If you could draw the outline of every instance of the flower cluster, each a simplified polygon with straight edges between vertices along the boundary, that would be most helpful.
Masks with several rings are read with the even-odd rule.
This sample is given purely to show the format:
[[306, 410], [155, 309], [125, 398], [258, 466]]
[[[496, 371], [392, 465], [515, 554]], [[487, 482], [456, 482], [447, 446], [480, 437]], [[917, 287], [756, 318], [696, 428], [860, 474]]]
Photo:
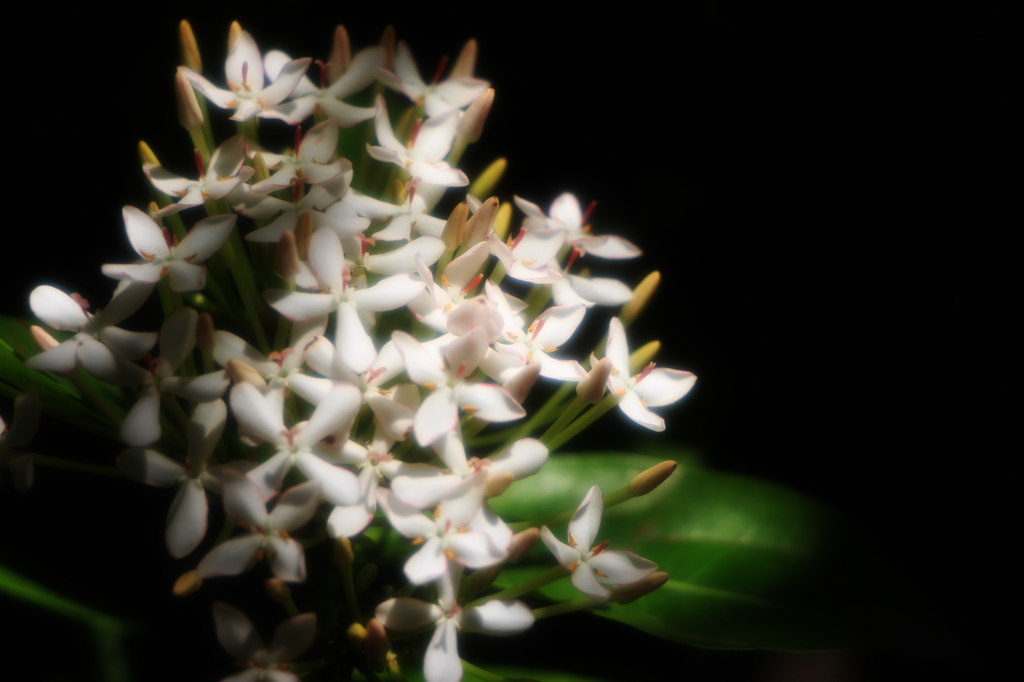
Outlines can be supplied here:
[[[569, 577], [592, 606], [616, 597], [615, 586], [657, 587], [656, 564], [626, 551], [609, 550], [597, 535], [606, 498], [594, 485], [568, 523], [567, 545], [539, 522], [515, 534], [487, 502], [526, 477], [542, 475], [549, 455], [615, 405], [638, 426], [663, 431], [665, 420], [651, 410], [677, 402], [695, 385], [691, 372], [654, 367], [649, 346], [630, 354], [625, 328], [642, 310], [657, 283], [657, 273], [635, 288], [614, 278], [589, 276], [581, 262], [637, 258], [641, 250], [626, 239], [592, 230], [590, 214], [571, 193], [558, 195], [548, 211], [517, 195], [511, 203], [490, 195], [504, 165], [498, 162], [473, 181], [457, 166], [467, 146], [479, 140], [496, 92], [473, 74], [477, 45], [471, 40], [446, 76], [443, 62], [428, 85], [422, 78], [409, 48], [388, 31], [380, 44], [353, 54], [340, 26], [328, 63], [260, 50], [253, 36], [234, 24], [222, 83], [206, 78], [188, 23], [182, 22], [185, 61], [175, 78], [180, 121], [193, 137], [196, 179], [169, 173], [144, 143], [142, 168], [157, 196], [147, 208], [124, 207], [124, 230], [138, 258], [134, 263], [103, 265], [103, 273], [119, 282], [107, 306], [95, 311], [83, 297], [44, 285], [31, 292], [30, 307], [45, 326], [32, 328], [41, 352], [25, 362], [30, 369], [67, 375], [86, 373], [133, 396], [115, 425], [127, 447], [116, 459], [123, 475], [148, 485], [177, 488], [167, 519], [166, 544], [173, 558], [192, 557], [208, 537], [210, 499], [219, 500], [237, 533], [222, 532], [175, 588], [181, 595], [196, 590], [203, 580], [241, 574], [265, 559], [274, 577], [268, 583], [292, 614], [266, 646], [242, 611], [218, 601], [213, 608], [219, 640], [248, 669], [230, 680], [298, 679], [287, 663], [330, 635], [310, 612], [300, 615], [284, 584], [306, 580], [306, 548], [328, 536], [336, 542], [346, 593], [346, 626], [356, 666], [367, 673], [397, 664], [386, 634], [432, 631], [422, 663], [427, 682], [457, 682], [463, 674], [456, 643], [459, 630], [510, 636], [531, 627], [536, 613], [521, 600], [483, 594], [506, 563], [523, 557], [539, 536], [555, 557], [550, 579]], [[373, 527], [389, 529], [408, 540], [403, 572], [410, 585], [374, 605], [375, 618], [362, 618], [352, 585], [353, 539]], [[22, 489], [31, 482], [31, 459], [19, 452], [34, 432], [40, 396], [32, 391], [19, 401], [13, 427], [0, 442], [0, 457]], [[563, 351], [587, 316], [608, 305], [623, 307], [590, 357], [575, 358]], [[118, 326], [151, 300], [155, 288], [166, 317], [158, 333], [128, 331]], [[294, 126], [294, 147], [278, 154], [259, 145], [257, 125]], [[213, 149], [206, 103], [229, 112], [239, 132]], [[552, 395], [528, 417], [526, 406], [535, 389]], [[513, 231], [513, 203], [524, 217]], [[352, 160], [338, 153], [356, 147]]]

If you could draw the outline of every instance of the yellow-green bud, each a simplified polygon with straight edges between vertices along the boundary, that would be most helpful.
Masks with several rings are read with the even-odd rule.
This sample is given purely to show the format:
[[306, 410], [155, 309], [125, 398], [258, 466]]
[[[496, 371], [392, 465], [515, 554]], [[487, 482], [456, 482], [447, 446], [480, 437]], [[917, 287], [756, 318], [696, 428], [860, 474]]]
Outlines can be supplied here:
[[160, 209], [160, 208], [156, 201], [150, 201], [147, 207], [147, 213], [157, 224], [162, 226], [162, 218], [155, 215]]
[[44, 352], [60, 345], [60, 342], [49, 334], [46, 330], [39, 326], [34, 325], [30, 327], [30, 333], [35, 344], [38, 348], [40, 352]]
[[238, 38], [242, 34], [243, 30], [238, 21], [233, 21], [229, 27], [228, 40], [228, 51], [230, 52]]
[[643, 370], [653, 359], [660, 350], [661, 342], [656, 340], [648, 343], [639, 348], [630, 354], [629, 360], [630, 368], [629, 370], [631, 374], [636, 374]]
[[334, 555], [336, 563], [342, 568], [351, 568], [354, 562], [354, 553], [351, 541], [345, 537], [341, 537], [336, 540], [335, 545]]
[[678, 465], [677, 462], [669, 460], [659, 463], [636, 475], [627, 486], [634, 497], [638, 497], [649, 493], [655, 489], [660, 485], [674, 472]]
[[497, 159], [488, 166], [478, 177], [472, 184], [468, 193], [478, 197], [490, 195], [502, 177], [507, 167], [507, 160], [503, 157]]
[[463, 239], [466, 246], [471, 247], [478, 243], [485, 240], [491, 228], [494, 217], [497, 211], [499, 202], [497, 196], [492, 196], [481, 204], [472, 217], [467, 221], [465, 230], [463, 230]]
[[512, 204], [507, 202], [500, 205], [497, 213], [494, 219], [493, 224], [494, 229], [500, 239], [505, 240], [508, 234], [511, 223], [512, 209]]
[[634, 289], [633, 298], [623, 306], [620, 316], [623, 324], [627, 325], [633, 322], [641, 313], [655, 292], [660, 282], [660, 271], [653, 271], [643, 279], [639, 285]]
[[197, 73], [202, 73], [202, 63], [198, 45], [191, 26], [188, 21], [183, 19], [179, 25], [179, 41], [181, 53], [181, 60], [183, 64]]
[[580, 381], [577, 385], [577, 397], [583, 404], [595, 404], [603, 398], [612, 369], [612, 363], [609, 358], [605, 357], [597, 361], [584, 380]]
[[182, 574], [176, 581], [172, 589], [173, 596], [178, 597], [183, 597], [193, 593], [199, 589], [202, 584], [202, 580], [195, 569]]
[[338, 25], [335, 30], [327, 68], [327, 72], [326, 76], [328, 84], [332, 84], [340, 78], [349, 68], [352, 62], [351, 45], [347, 31], [343, 25]]
[[290, 588], [282, 579], [275, 577], [267, 578], [264, 584], [265, 590], [272, 600], [280, 604], [286, 604], [291, 600], [292, 596]]
[[178, 71], [174, 77], [174, 82], [179, 122], [186, 130], [191, 131], [202, 128], [204, 120], [203, 115], [191, 84], [182, 72]]
[[146, 142], [139, 140], [138, 148], [140, 159], [143, 164], [147, 164], [148, 163], [157, 166], [161, 165], [159, 161], [151, 149]]
[[367, 630], [363, 625], [358, 622], [353, 622], [346, 631], [346, 635], [352, 648], [358, 651], [362, 651], [367, 637]]

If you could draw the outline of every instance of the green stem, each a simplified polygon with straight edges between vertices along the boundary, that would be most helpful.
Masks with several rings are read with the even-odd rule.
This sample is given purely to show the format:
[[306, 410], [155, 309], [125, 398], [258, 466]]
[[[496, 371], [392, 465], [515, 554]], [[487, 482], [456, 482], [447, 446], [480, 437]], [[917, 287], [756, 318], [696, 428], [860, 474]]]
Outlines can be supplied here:
[[206, 97], [199, 92], [196, 92], [197, 101], [203, 116], [203, 124], [202, 128], [203, 136], [207, 144], [207, 149], [215, 147], [212, 131]]
[[566, 428], [575, 417], [586, 407], [587, 403], [582, 403], [577, 396], [565, 409], [559, 417], [540, 438], [543, 444], [547, 445]]
[[81, 373], [80, 368], [74, 372], [68, 375], [71, 382], [78, 390], [83, 398], [97, 411], [115, 428], [120, 429], [123, 419], [123, 415], [95, 389]]
[[355, 622], [362, 622], [358, 607], [353, 574], [351, 566], [340, 567], [344, 597], [345, 609], [350, 623]]
[[478, 606], [489, 601], [497, 599], [513, 599], [569, 575], [569, 571], [562, 566], [558, 565], [531, 579], [512, 587], [478, 599], [466, 604], [463, 608]]
[[484, 682], [505, 682], [514, 679], [484, 670], [460, 658], [461, 663], [464, 671], [465, 672], [478, 678]]
[[106, 466], [73, 461], [35, 453], [27, 453], [31, 455], [33, 463], [40, 466], [74, 472], [113, 477], [123, 477], [122, 473], [115, 467]]
[[618, 398], [613, 394], [609, 393], [602, 401], [592, 407], [578, 419], [567, 427], [560, 433], [552, 438], [551, 442], [547, 443], [550, 452], [553, 452], [586, 428], [612, 408], [618, 404]]
[[536, 609], [533, 610], [534, 618], [539, 619], [592, 608], [599, 603], [589, 597], [582, 597], [576, 599]]
[[495, 285], [499, 285], [507, 274], [504, 265], [500, 261], [495, 264], [489, 278]]
[[552, 285], [534, 285], [525, 300], [528, 306], [525, 315], [527, 322], [532, 324], [545, 305], [550, 301], [552, 294]]
[[463, 439], [471, 438], [475, 436], [486, 427], [490, 423], [485, 421], [471, 417], [462, 429]]
[[566, 381], [525, 423], [512, 433], [503, 447], [507, 446], [519, 439], [527, 436], [537, 428], [554, 421], [555, 416], [561, 409], [566, 397], [575, 389], [575, 384]]
[[253, 294], [254, 285], [250, 287], [244, 272], [240, 256], [236, 249], [235, 240], [241, 241], [237, 236], [237, 230], [233, 230], [231, 237], [223, 245], [219, 253], [230, 271], [242, 300], [243, 308], [261, 350], [265, 355], [270, 353], [270, 346], [259, 316], [258, 307], [258, 302]]
[[202, 128], [189, 131], [194, 147], [200, 154], [200, 159], [203, 167], [209, 170], [210, 154], [210, 150], [205, 138]]
[[387, 662], [387, 670], [393, 682], [407, 682], [405, 677], [400, 668], [396, 657], [392, 651], [389, 651]]

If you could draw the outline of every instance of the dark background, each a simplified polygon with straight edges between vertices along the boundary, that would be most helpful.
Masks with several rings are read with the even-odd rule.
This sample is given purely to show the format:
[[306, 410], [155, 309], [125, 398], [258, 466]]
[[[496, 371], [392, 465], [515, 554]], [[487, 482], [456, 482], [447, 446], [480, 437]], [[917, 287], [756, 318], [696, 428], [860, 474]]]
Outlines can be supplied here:
[[[679, 4], [669, 12], [517, 5], [500, 14], [451, 5], [386, 11], [306, 4], [256, 12], [146, 10], [138, 15], [67, 15], [49, 18], [30, 52], [7, 55], [25, 86], [9, 89], [7, 220], [0, 245], [0, 313], [25, 315], [30, 289], [45, 282], [104, 302], [112, 287], [98, 266], [130, 257], [119, 209], [149, 202], [134, 145], [144, 137], [170, 168], [190, 172], [189, 137], [177, 124], [171, 83], [177, 60], [177, 21], [192, 20], [210, 79], [220, 82], [228, 22], [238, 18], [264, 51], [280, 46], [294, 56], [327, 57], [334, 24], [345, 23], [356, 48], [374, 43], [389, 21], [410, 44], [426, 79], [442, 54], [454, 58], [468, 36], [481, 42], [477, 74], [490, 80], [498, 94], [482, 143], [469, 149], [462, 164], [472, 176], [499, 154], [510, 158], [501, 196], [517, 193], [545, 207], [563, 190], [596, 202], [595, 229], [627, 236], [646, 251], [638, 263], [591, 265], [636, 284], [649, 269], [660, 269], [664, 280], [649, 314], [631, 330], [631, 345], [662, 339], [661, 366], [692, 370], [700, 381], [685, 401], [665, 410], [668, 432], [650, 435], [614, 414], [593, 442], [610, 448], [693, 447], [715, 468], [775, 480], [833, 505], [872, 532], [972, 652], [968, 662], [952, 663], [879, 654], [819, 654], [803, 658], [760, 652], [726, 653], [627, 639], [650, 647], [650, 660], [673, 660], [689, 679], [956, 679], [995, 662], [1011, 645], [1005, 622], [1015, 590], [1010, 551], [1020, 538], [1011, 517], [1022, 409], [1020, 348], [1021, 216], [1020, 6], [1007, 2], [905, 9], [846, 7], [809, 9], [710, 1]], [[231, 671], [212, 635], [207, 603], [175, 602], [166, 594], [175, 576], [193, 564], [168, 561], [159, 537], [170, 496], [117, 481], [93, 481], [39, 469], [36, 489], [17, 499], [6, 483], [0, 495], [0, 560], [54, 589], [145, 625], [130, 645], [135, 679], [220, 679]], [[61, 620], [42, 619], [4, 597], [5, 647], [24, 660], [52, 661], [53, 679], [93, 679], [89, 636]], [[34, 449], [48, 454], [112, 462], [108, 445], [76, 440], [48, 418]], [[595, 650], [584, 669], [628, 679], [629, 652]]]

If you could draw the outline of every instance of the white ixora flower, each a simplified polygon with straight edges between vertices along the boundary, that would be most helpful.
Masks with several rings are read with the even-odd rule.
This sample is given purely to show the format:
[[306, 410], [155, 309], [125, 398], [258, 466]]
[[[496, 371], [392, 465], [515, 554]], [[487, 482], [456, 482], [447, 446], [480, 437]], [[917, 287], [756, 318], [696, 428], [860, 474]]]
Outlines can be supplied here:
[[304, 653], [315, 641], [317, 619], [315, 613], [304, 613], [280, 622], [269, 645], [265, 644], [250, 619], [238, 609], [223, 602], [214, 602], [213, 611], [218, 639], [226, 651], [236, 658], [239, 666], [245, 666], [247, 670], [227, 678], [221, 682], [300, 682], [297, 674], [288, 670], [287, 663]]
[[442, 61], [431, 84], [427, 85], [422, 79], [417, 68], [412, 54], [406, 43], [400, 42], [397, 48], [394, 61], [395, 73], [381, 69], [377, 70], [377, 77], [387, 86], [404, 94], [415, 103], [422, 103], [427, 116], [434, 117], [467, 107], [490, 87], [488, 81], [472, 77], [476, 49], [475, 41], [467, 45], [448, 78], [438, 83], [441, 73], [447, 64], [447, 59]]
[[423, 184], [441, 186], [464, 186], [469, 184], [468, 177], [459, 169], [450, 167], [443, 159], [448, 155], [454, 141], [458, 122], [458, 112], [454, 110], [416, 124], [409, 146], [399, 141], [392, 129], [384, 100], [382, 95], [378, 99], [375, 121], [377, 138], [381, 146], [366, 145], [368, 153], [377, 160], [396, 164], [405, 170], [414, 178], [420, 178]]
[[631, 552], [606, 550], [608, 542], [603, 542], [589, 549], [595, 541], [603, 513], [603, 494], [599, 486], [593, 486], [588, 493], [568, 524], [568, 546], [557, 539], [546, 525], [541, 528], [541, 537], [563, 567], [571, 571], [571, 580], [574, 586], [586, 595], [599, 602], [607, 601], [612, 591], [600, 584], [627, 585], [637, 582], [657, 570], [658, 565]]
[[641, 251], [634, 244], [620, 237], [612, 235], [592, 235], [590, 225], [586, 224], [590, 211], [582, 212], [577, 198], [569, 193], [564, 193], [553, 201], [547, 218], [537, 205], [516, 196], [514, 200], [516, 204], [527, 216], [524, 225], [524, 229], [557, 229], [566, 231], [566, 242], [578, 252], [609, 259], [627, 259], [641, 256]]
[[269, 177], [250, 186], [251, 191], [258, 193], [267, 193], [303, 183], [315, 185], [330, 181], [338, 176], [351, 170], [351, 163], [342, 157], [331, 163], [332, 159], [336, 152], [338, 140], [338, 123], [331, 118], [324, 122], [309, 128], [303, 136], [300, 126], [295, 128], [295, 156], [273, 154], [266, 152], [262, 152], [266, 165], [275, 172]]
[[0, 471], [5, 468], [10, 471], [15, 488], [19, 493], [29, 489], [33, 482], [33, 464], [31, 454], [19, 450], [27, 445], [35, 436], [39, 424], [41, 405], [38, 389], [33, 386], [25, 393], [15, 398], [13, 421], [8, 425], [0, 416]]
[[619, 398], [619, 408], [633, 421], [654, 431], [663, 431], [665, 427], [664, 419], [652, 412], [647, 408], [667, 405], [677, 402], [691, 390], [696, 381], [696, 376], [689, 372], [662, 368], [655, 369], [653, 361], [638, 375], [630, 377], [629, 354], [624, 328], [619, 318], [611, 318], [605, 355], [612, 361], [612, 371], [608, 380], [608, 389]]
[[199, 177], [196, 181], [176, 175], [153, 163], [144, 163], [143, 169], [156, 189], [179, 200], [154, 213], [160, 217], [177, 213], [186, 209], [226, 197], [240, 184], [249, 179], [254, 172], [253, 168], [243, 166], [246, 156], [247, 144], [243, 135], [237, 135], [223, 142], [211, 155], [207, 169], [204, 170], [199, 151], [195, 151], [194, 155]]

